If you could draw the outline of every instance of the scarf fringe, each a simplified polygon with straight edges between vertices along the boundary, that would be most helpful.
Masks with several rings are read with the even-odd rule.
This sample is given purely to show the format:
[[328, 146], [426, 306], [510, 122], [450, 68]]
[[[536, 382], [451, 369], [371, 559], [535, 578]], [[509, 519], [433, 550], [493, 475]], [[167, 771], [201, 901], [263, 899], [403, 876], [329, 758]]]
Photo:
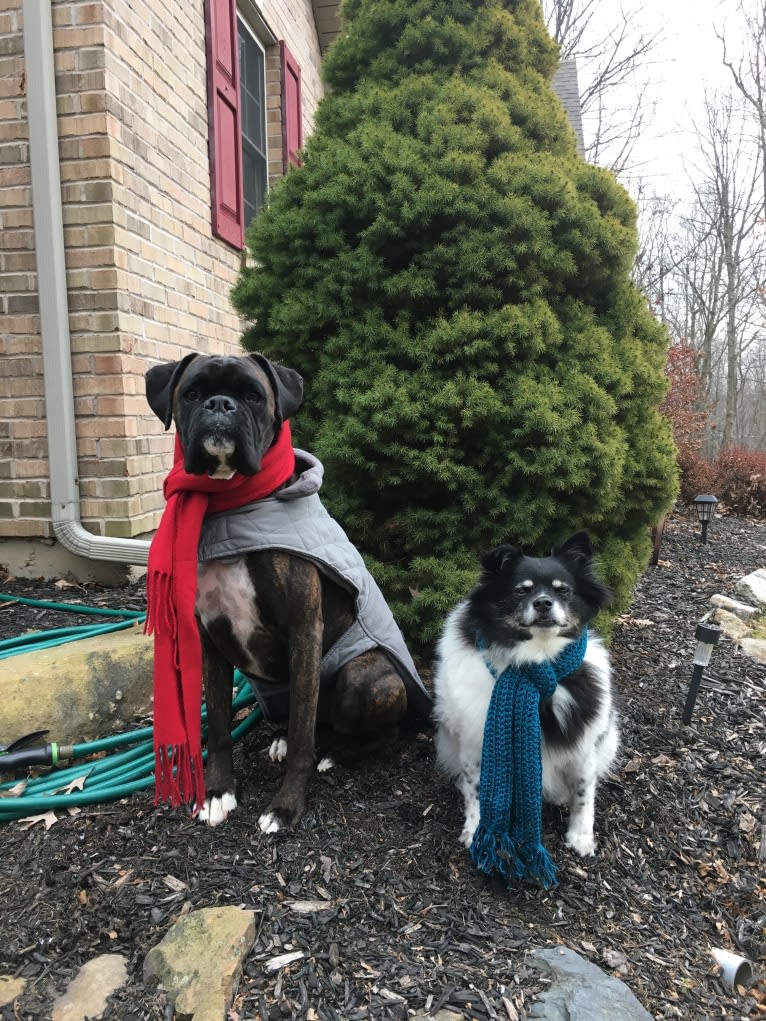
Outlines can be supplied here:
[[172, 596], [172, 580], [169, 574], [156, 571], [151, 573], [151, 584], [147, 584], [147, 611], [144, 629], [144, 634], [171, 635], [176, 634], [177, 620]]
[[558, 884], [557, 869], [545, 848], [540, 844], [535, 845], [531, 851], [524, 854], [508, 832], [498, 833], [487, 827], [480, 824], [475, 831], [470, 849], [471, 856], [478, 870], [491, 877], [499, 874], [507, 883], [513, 878], [536, 880], [547, 889]]
[[155, 749], [155, 807], [162, 802], [167, 802], [171, 808], [176, 808], [187, 802], [193, 801], [193, 814], [196, 815], [204, 805], [205, 794], [203, 768], [201, 758], [192, 754], [187, 746], [181, 745], [174, 746], [162, 746]]

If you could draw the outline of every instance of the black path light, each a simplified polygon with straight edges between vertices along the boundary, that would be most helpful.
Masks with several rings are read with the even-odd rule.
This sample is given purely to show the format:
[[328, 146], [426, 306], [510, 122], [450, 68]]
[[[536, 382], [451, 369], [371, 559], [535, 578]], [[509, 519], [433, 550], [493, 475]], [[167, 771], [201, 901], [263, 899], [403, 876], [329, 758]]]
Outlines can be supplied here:
[[718, 501], [715, 496], [707, 494], [703, 494], [695, 497], [693, 501], [698, 518], [702, 525], [702, 542], [707, 544], [707, 535], [708, 525], [712, 518], [715, 507]]
[[697, 644], [693, 660], [693, 672], [682, 717], [682, 723], [687, 726], [690, 722], [700, 685], [704, 668], [709, 664], [713, 649], [719, 641], [721, 630], [719, 626], [699, 621], [696, 628], [695, 636]]

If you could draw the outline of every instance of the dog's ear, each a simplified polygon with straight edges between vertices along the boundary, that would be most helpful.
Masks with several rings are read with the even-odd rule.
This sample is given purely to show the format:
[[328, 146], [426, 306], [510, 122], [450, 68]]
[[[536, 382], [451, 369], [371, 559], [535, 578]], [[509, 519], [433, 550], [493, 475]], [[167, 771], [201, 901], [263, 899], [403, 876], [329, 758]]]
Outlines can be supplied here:
[[579, 578], [579, 590], [588, 597], [589, 601], [600, 610], [606, 607], [612, 602], [613, 594], [610, 588], [598, 579], [594, 571], [594, 551], [588, 533], [581, 531], [572, 536], [553, 553], [568, 560], [576, 571]]
[[519, 548], [515, 546], [507, 544], [495, 548], [483, 554], [480, 561], [484, 572], [488, 575], [500, 574], [506, 569], [516, 564], [524, 555], [523, 551]]
[[199, 356], [195, 353], [191, 353], [179, 361], [164, 363], [150, 368], [145, 375], [146, 391], [147, 400], [151, 409], [163, 423], [166, 430], [171, 426], [173, 415], [173, 395], [176, 387], [182, 375], [190, 362]]
[[590, 561], [593, 557], [593, 548], [587, 531], [580, 531], [569, 538], [560, 546], [555, 549], [552, 554], [565, 558], [582, 561]]
[[292, 369], [271, 361], [265, 356], [259, 353], [252, 353], [248, 356], [266, 373], [271, 383], [275, 398], [277, 413], [277, 420], [275, 432], [279, 431], [280, 425], [300, 408], [303, 398], [303, 380], [299, 373]]

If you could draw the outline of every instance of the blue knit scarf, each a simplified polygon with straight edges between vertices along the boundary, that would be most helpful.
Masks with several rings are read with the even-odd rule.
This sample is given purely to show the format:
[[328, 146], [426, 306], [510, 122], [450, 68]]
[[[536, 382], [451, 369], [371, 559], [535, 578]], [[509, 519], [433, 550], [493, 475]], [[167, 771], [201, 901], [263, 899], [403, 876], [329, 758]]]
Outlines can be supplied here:
[[508, 882], [513, 878], [533, 879], [547, 887], [557, 884], [555, 866], [542, 844], [541, 831], [542, 792], [541, 733], [538, 703], [553, 694], [559, 680], [576, 671], [583, 662], [587, 646], [587, 630], [579, 638], [566, 646], [554, 660], [507, 667], [499, 676], [486, 656], [486, 643], [477, 635], [477, 647], [484, 655], [485, 664], [495, 679], [484, 729], [479, 792], [480, 820], [473, 837], [470, 853], [478, 869], [488, 875], [499, 874]]

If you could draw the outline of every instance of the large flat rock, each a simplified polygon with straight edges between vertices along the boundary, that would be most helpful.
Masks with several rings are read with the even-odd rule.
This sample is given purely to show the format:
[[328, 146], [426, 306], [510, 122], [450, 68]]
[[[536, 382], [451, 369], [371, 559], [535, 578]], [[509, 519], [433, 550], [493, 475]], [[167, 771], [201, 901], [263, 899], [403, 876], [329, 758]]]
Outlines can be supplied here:
[[623, 982], [608, 974], [567, 947], [555, 947], [533, 952], [529, 962], [554, 978], [551, 985], [532, 1006], [529, 1016], [540, 1021], [652, 1021], [652, 1017]]
[[128, 723], [152, 708], [153, 638], [143, 634], [142, 624], [97, 637], [77, 640], [54, 648], [23, 653], [0, 661], [0, 743], [8, 744], [24, 734], [39, 730], [50, 730], [50, 739], [61, 743], [74, 743], [111, 733], [119, 723]]
[[171, 928], [160, 943], [149, 951], [144, 962], [144, 981], [148, 984], [159, 982], [174, 1005], [174, 1017], [181, 1021], [226, 1021], [245, 958], [255, 940], [255, 912], [231, 906], [200, 909], [181, 917]]

